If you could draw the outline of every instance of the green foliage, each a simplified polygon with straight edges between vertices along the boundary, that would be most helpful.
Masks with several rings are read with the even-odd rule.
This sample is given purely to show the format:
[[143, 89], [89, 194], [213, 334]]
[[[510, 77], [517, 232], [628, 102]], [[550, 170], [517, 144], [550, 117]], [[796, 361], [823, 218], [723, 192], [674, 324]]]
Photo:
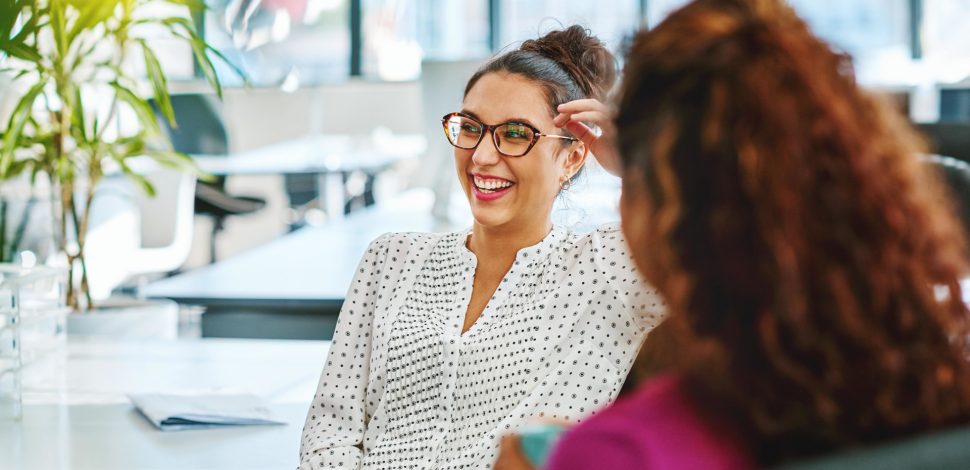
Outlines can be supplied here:
[[[92, 189], [108, 167], [118, 168], [149, 194], [155, 193], [148, 180], [133, 169], [128, 159], [147, 156], [162, 165], [199, 174], [199, 170], [187, 156], [174, 152], [162, 131], [149, 100], [156, 102], [161, 115], [172, 125], [176, 125], [166, 75], [146, 36], [149, 31], [163, 31], [188, 43], [206, 80], [221, 98], [223, 92], [211, 59], [222, 60], [243, 78], [243, 73], [201, 38], [190, 18], [204, 11], [203, 0], [0, 0], [0, 66], [13, 76], [16, 89], [25, 90], [7, 121], [0, 143], [0, 181], [27, 173], [34, 182], [41, 174], [57, 187], [62, 188], [60, 205], [66, 213], [56, 218], [63, 224], [73, 220], [74, 238], [83, 246], [86, 210], [94, 193], [89, 189], [87, 197], [75, 201], [76, 181], [81, 179]], [[136, 117], [138, 128], [127, 135], [113, 135], [106, 130], [118, 128], [110, 124], [125, 112]], [[160, 2], [175, 6], [179, 13], [158, 17], [147, 17], [143, 6]], [[134, 76], [127, 68], [133, 54], [144, 65], [146, 77]]]

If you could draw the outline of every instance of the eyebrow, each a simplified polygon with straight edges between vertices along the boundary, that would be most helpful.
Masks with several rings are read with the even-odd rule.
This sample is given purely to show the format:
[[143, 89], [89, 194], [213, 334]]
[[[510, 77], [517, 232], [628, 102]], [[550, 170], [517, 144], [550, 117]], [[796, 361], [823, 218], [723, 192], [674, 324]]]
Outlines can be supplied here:
[[[522, 124], [526, 124], [534, 128], [538, 129], [538, 126], [529, 120], [525, 118], [514, 117], [503, 121], [498, 124], [515, 123]], [[484, 122], [485, 121], [473, 112], [466, 109], [461, 109], [459, 112], [467, 115], [471, 117], [480, 121]]]

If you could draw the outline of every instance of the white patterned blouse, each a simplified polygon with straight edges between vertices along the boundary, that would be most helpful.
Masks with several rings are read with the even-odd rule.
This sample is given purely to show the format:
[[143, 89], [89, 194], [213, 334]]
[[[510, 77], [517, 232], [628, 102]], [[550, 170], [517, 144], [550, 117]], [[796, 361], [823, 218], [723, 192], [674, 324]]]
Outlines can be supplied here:
[[638, 275], [617, 224], [610, 224], [582, 236], [555, 227], [539, 244], [522, 249], [477, 321], [464, 335], [461, 331], [473, 284], [477, 257], [465, 247], [469, 231], [446, 234], [389, 233], [372, 242], [361, 262], [343, 306], [319, 386], [308, 413], [301, 442], [301, 469], [335, 468], [358, 469], [487, 469], [495, 462], [499, 437], [538, 417], [579, 421], [610, 402], [617, 395], [646, 333], [660, 322], [665, 311], [662, 300]]

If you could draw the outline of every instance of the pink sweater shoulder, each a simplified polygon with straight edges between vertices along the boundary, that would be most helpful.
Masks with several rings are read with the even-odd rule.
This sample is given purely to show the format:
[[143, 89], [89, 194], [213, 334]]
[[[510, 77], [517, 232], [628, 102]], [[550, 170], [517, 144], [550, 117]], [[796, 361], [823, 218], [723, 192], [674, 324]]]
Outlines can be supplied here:
[[664, 470], [670, 469], [729, 470], [753, 468], [749, 460], [729, 436], [720, 435], [704, 422], [680, 392], [679, 382], [676, 377], [666, 375], [649, 380], [629, 397], [621, 400], [567, 432], [556, 446], [546, 468], [552, 470], [604, 469], [608, 468]]

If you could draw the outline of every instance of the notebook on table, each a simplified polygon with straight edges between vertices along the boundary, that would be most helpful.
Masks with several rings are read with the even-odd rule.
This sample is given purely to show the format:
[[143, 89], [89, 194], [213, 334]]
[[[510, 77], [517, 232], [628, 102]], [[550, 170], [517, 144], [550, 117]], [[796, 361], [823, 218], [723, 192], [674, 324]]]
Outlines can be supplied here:
[[252, 394], [212, 394], [208, 395], [148, 394], [133, 394], [128, 396], [135, 407], [161, 431], [172, 431], [246, 425], [280, 425], [286, 423], [277, 419], [263, 400]]

